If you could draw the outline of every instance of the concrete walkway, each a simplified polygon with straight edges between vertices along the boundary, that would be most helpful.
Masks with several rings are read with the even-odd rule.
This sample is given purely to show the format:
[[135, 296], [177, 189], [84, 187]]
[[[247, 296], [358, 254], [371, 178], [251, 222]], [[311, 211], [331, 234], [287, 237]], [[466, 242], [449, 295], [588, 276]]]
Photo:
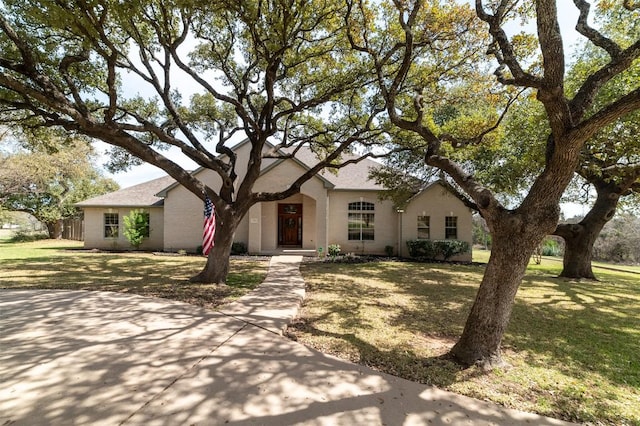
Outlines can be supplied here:
[[501, 407], [387, 375], [325, 355], [282, 337], [280, 331], [295, 314], [304, 296], [304, 283], [298, 271], [300, 257], [279, 256], [272, 259], [267, 279], [256, 291], [216, 313], [183, 303], [116, 293], [72, 291], [0, 291], [0, 425], [292, 425], [483, 425], [507, 424], [558, 425], [566, 423]]

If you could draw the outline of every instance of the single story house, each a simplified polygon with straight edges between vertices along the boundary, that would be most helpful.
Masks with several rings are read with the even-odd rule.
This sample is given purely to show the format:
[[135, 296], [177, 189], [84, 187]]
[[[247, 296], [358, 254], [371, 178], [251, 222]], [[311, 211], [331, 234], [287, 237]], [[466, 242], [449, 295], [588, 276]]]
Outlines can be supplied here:
[[[381, 166], [377, 162], [366, 159], [335, 171], [325, 170], [302, 185], [300, 193], [282, 201], [266, 202], [252, 206], [235, 233], [234, 241], [244, 243], [251, 254], [272, 254], [290, 250], [299, 250], [308, 253], [325, 253], [330, 244], [339, 244], [343, 253], [370, 254], [384, 254], [391, 246], [395, 255], [408, 256], [406, 241], [416, 239], [458, 239], [472, 244], [472, 212], [450, 189], [438, 182], [432, 183], [412, 198], [403, 210], [397, 209], [390, 200], [380, 200], [379, 195], [384, 188], [369, 179], [370, 169]], [[202, 201], [170, 177], [166, 176], [111, 193], [89, 199], [77, 204], [84, 212], [86, 248], [109, 249], [127, 249], [131, 247], [123, 234], [124, 217], [133, 209], [142, 209], [149, 214], [149, 234], [140, 248], [150, 250], [195, 252], [202, 243], [203, 211]], [[265, 159], [262, 172], [254, 187], [255, 191], [273, 191], [285, 189], [289, 183], [316, 162], [315, 155], [309, 150], [301, 149], [293, 159]], [[200, 169], [193, 172], [201, 180], [214, 188], [221, 186], [220, 178], [212, 170]], [[238, 156], [238, 164], [246, 164], [251, 144], [244, 142], [233, 147]], [[456, 260], [471, 261], [471, 252], [453, 258]]]

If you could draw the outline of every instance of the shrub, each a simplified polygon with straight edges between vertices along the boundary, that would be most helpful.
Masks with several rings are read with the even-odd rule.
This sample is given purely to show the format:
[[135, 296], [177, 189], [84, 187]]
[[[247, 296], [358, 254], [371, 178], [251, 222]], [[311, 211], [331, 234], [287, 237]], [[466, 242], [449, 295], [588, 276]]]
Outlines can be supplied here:
[[557, 257], [562, 255], [562, 251], [560, 246], [558, 242], [552, 239], [545, 239], [542, 244], [542, 249], [541, 251], [543, 256], [552, 256]]
[[465, 253], [469, 251], [469, 245], [467, 242], [458, 240], [440, 240], [434, 242], [436, 249], [437, 254], [441, 256], [446, 260], [448, 260], [452, 257], [459, 254]]
[[332, 257], [335, 257], [339, 255], [341, 251], [340, 245], [338, 244], [332, 244], [328, 246], [327, 251], [328, 255]]
[[384, 249], [386, 254], [388, 257], [392, 257], [394, 254], [394, 247], [390, 245], [386, 245]]
[[458, 240], [408, 240], [406, 243], [411, 257], [429, 259], [441, 258], [447, 260], [456, 255], [468, 252], [469, 250], [469, 245], [467, 242]]
[[233, 242], [232, 245], [231, 250], [231, 254], [236, 255], [242, 255], [247, 253], [247, 247], [245, 243], [241, 242]]
[[435, 247], [432, 240], [408, 240], [406, 243], [411, 257], [420, 258], [435, 259], [436, 255]]
[[142, 243], [144, 238], [149, 237], [149, 213], [145, 212], [141, 209], [137, 209], [132, 211], [126, 216], [124, 216], [124, 235], [125, 237], [135, 249], [138, 249]]
[[31, 242], [46, 239], [48, 239], [48, 234], [40, 232], [32, 232], [24, 230], [18, 230], [11, 236], [10, 241], [15, 243], [20, 242]]

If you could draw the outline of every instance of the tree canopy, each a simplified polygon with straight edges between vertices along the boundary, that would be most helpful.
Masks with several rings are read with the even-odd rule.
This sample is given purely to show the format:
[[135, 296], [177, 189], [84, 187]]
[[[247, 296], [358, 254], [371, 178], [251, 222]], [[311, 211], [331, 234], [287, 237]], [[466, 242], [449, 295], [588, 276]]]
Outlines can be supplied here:
[[[373, 12], [364, 1], [352, 0], [350, 6], [353, 34], [350, 38], [353, 48], [366, 53], [377, 72], [377, 84], [385, 101], [389, 119], [398, 129], [418, 135], [426, 144], [425, 163], [446, 172], [475, 203], [488, 225], [493, 239], [492, 253], [474, 304], [460, 339], [450, 353], [464, 364], [480, 364], [490, 366], [501, 363], [500, 342], [510, 316], [513, 302], [531, 254], [543, 238], [555, 229], [560, 213], [559, 202], [578, 166], [585, 142], [601, 130], [640, 108], [640, 88], [637, 83], [602, 104], [595, 104], [598, 95], [606, 84], [636, 64], [640, 55], [640, 39], [633, 39], [630, 44], [620, 43], [607, 35], [606, 29], [590, 25], [591, 5], [583, 0], [573, 0], [579, 14], [575, 29], [593, 45], [606, 53], [607, 60], [577, 80], [575, 93], [568, 95], [564, 45], [560, 28], [556, 0], [539, 0], [532, 2], [475, 0], [475, 13], [482, 23], [473, 22], [457, 27], [454, 50], [434, 42], [432, 37], [440, 22], [432, 11], [432, 3], [421, 1], [406, 2], [394, 1], [393, 6], [374, 19], [368, 17]], [[491, 134], [499, 125], [504, 114], [497, 108], [490, 114], [474, 115], [472, 109], [463, 110], [462, 118], [451, 122], [455, 132], [446, 127], [433, 125], [433, 105], [455, 102], [457, 92], [467, 84], [441, 70], [434, 72], [430, 66], [442, 51], [463, 53], [459, 60], [467, 63], [467, 72], [477, 74], [475, 81], [486, 82], [490, 74], [474, 60], [478, 47], [466, 38], [481, 27], [489, 33], [487, 52], [495, 62], [495, 86], [486, 94], [504, 97], [502, 112], [523, 92], [532, 91], [543, 110], [548, 131], [543, 149], [535, 156], [544, 160], [543, 167], [534, 176], [519, 205], [509, 209], [478, 177], [463, 151], [474, 151], [491, 141]], [[515, 21], [535, 18], [536, 34], [512, 34], [507, 27]], [[389, 36], [382, 40], [374, 36], [381, 25]], [[634, 19], [634, 11], [624, 10], [625, 19]], [[424, 92], [435, 94], [425, 98]]]
[[91, 147], [82, 141], [75, 141], [70, 144], [59, 144], [50, 140], [45, 144], [36, 145], [28, 149], [18, 146], [4, 152], [0, 157], [0, 204], [5, 210], [29, 213], [40, 221], [46, 224], [51, 238], [59, 238], [61, 231], [60, 220], [77, 216], [79, 211], [73, 204], [87, 198], [116, 190], [118, 186], [116, 182], [103, 176], [95, 165], [95, 156]]
[[[280, 200], [299, 192], [301, 185], [325, 167], [341, 167], [341, 155], [359, 144], [361, 157], [381, 154], [370, 147], [380, 134], [375, 117], [383, 110], [370, 86], [374, 76], [357, 51], [350, 49], [346, 35], [345, 4], [320, 0], [219, 2], [204, 4], [187, 0], [118, 2], [103, 0], [92, 2], [25, 1], [3, 0], [0, 21], [0, 103], [5, 120], [24, 125], [60, 127], [113, 145], [111, 166], [116, 169], [141, 161], [160, 167], [203, 201], [208, 196], [215, 206], [218, 223], [215, 245], [204, 273], [193, 279], [214, 282], [224, 281], [231, 238], [239, 220], [256, 202]], [[305, 145], [318, 155], [318, 163], [294, 179], [288, 189], [275, 193], [253, 191], [264, 158], [291, 158]], [[211, 188], [177, 163], [176, 156], [187, 158], [200, 167], [214, 171], [223, 183], [221, 188]], [[246, 164], [240, 164], [231, 146], [244, 136], [251, 142], [251, 156]], [[268, 139], [276, 145], [274, 149], [266, 148]]]

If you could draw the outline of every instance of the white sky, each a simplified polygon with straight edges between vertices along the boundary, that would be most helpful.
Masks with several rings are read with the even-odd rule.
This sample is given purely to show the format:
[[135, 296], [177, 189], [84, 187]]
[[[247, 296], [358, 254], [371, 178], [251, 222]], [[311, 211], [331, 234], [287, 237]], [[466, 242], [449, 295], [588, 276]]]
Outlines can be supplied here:
[[[573, 2], [569, 0], [558, 0], [558, 14], [565, 44], [565, 49], [568, 56], [573, 51], [576, 43], [581, 37], [574, 29], [578, 14]], [[113, 174], [104, 170], [105, 175], [117, 181], [122, 188], [138, 184], [165, 175], [165, 171], [148, 164], [134, 167], [130, 171]], [[566, 203], [561, 206], [566, 217], [572, 217], [579, 214], [583, 215], [589, 210], [589, 206], [572, 203]], [[181, 166], [190, 169], [194, 169], [198, 166], [194, 163], [186, 158], [176, 149], [168, 151], [168, 155]], [[140, 92], [140, 88], [144, 88], [145, 84], [137, 84], [134, 79], [124, 79], [124, 90], [130, 90], [131, 94], [154, 95], [150, 92], [146, 93]], [[193, 88], [187, 85], [183, 89], [183, 99], [188, 99], [194, 92]], [[101, 142], [97, 142], [96, 147], [99, 153], [104, 153], [109, 146]], [[536, 31], [533, 23], [525, 29], [531, 31]], [[185, 76], [185, 81], [190, 78]], [[100, 167], [104, 161], [100, 161]]]

